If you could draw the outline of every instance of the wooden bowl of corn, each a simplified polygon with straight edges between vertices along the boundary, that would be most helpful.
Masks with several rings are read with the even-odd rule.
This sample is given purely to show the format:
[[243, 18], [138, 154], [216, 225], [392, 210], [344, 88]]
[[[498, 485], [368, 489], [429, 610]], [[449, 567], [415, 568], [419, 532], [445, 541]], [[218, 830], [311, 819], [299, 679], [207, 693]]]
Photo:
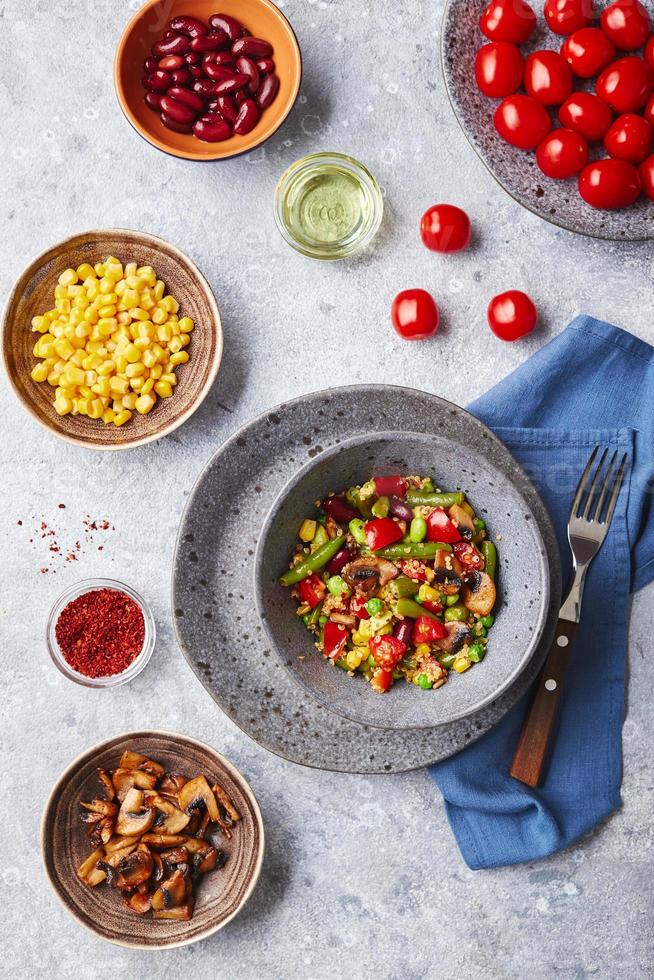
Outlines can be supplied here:
[[214, 382], [222, 357], [223, 339], [219, 310], [210, 287], [195, 265], [173, 245], [144, 233], [118, 229], [79, 233], [53, 246], [34, 260], [17, 281], [7, 301], [2, 320], [3, 359], [9, 381], [22, 404], [46, 428], [67, 441], [93, 449], [114, 450], [135, 447], [165, 436], [181, 425], [198, 407]]

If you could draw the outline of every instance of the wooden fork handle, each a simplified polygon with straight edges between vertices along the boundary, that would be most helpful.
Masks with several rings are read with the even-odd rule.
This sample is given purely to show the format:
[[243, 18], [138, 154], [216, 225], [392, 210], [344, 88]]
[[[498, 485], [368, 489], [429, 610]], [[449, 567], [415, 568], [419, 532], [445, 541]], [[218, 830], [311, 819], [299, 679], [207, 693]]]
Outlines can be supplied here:
[[551, 733], [555, 722], [556, 714], [577, 627], [576, 623], [559, 618], [554, 639], [543, 668], [535, 684], [530, 704], [527, 710], [510, 771], [512, 776], [530, 786], [535, 787], [539, 785], [547, 756]]

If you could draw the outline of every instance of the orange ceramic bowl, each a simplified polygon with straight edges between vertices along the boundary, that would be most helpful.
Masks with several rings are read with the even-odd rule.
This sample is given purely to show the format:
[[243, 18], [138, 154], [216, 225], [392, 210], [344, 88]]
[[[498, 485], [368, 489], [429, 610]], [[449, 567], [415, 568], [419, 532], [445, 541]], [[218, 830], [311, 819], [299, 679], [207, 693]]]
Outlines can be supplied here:
[[[204, 161], [230, 158], [249, 151], [260, 145], [276, 132], [290, 112], [298, 95], [302, 72], [300, 49], [291, 25], [271, 0], [148, 0], [129, 22], [119, 42], [114, 65], [114, 81], [121, 109], [135, 130], [152, 145], [165, 152], [184, 159]], [[273, 56], [280, 85], [276, 99], [262, 114], [260, 120], [251, 132], [243, 136], [236, 135], [220, 143], [206, 143], [191, 135], [177, 133], [165, 128], [156, 112], [144, 103], [145, 90], [141, 83], [144, 61], [151, 53], [152, 46], [163, 37], [168, 22], [175, 16], [191, 15], [207, 23], [210, 16], [218, 11], [239, 19], [252, 35], [270, 41], [274, 50]]]

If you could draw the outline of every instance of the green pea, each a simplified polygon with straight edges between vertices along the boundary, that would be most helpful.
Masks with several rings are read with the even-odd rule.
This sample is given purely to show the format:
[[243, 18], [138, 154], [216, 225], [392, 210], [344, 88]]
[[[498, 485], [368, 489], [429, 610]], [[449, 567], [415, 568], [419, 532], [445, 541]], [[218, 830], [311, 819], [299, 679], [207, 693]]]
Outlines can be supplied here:
[[328, 616], [321, 615], [319, 618], [318, 622], [320, 627], [324, 627], [328, 620]]
[[483, 627], [488, 628], [492, 627], [494, 623], [494, 616], [490, 614], [484, 617], [479, 620]]
[[338, 597], [342, 595], [349, 596], [350, 594], [350, 589], [340, 575], [333, 575], [327, 581], [327, 587], [331, 594]]
[[377, 615], [383, 611], [384, 607], [384, 603], [381, 599], [377, 598], [372, 598], [366, 602], [366, 609], [371, 616]]
[[468, 617], [468, 611], [463, 605], [456, 605], [448, 608], [447, 607], [444, 613], [444, 619], [446, 622], [463, 621]]
[[459, 594], [457, 593], [453, 595], [449, 595], [445, 597], [446, 602], [446, 606], [450, 607], [456, 605], [460, 600]]
[[348, 523], [349, 530], [357, 542], [357, 543], [365, 545], [366, 541], [365, 530], [365, 524], [363, 520], [355, 518]]
[[453, 653], [444, 653], [437, 657], [438, 662], [444, 667], [450, 669], [456, 659], [457, 655]]
[[473, 522], [475, 531], [480, 532], [486, 529], [486, 523], [483, 519], [475, 518]]
[[420, 674], [417, 678], [417, 685], [425, 690], [433, 688], [433, 683], [429, 680], [426, 674]]
[[419, 543], [423, 541], [427, 532], [427, 524], [423, 517], [415, 517], [411, 522], [409, 534], [409, 539], [411, 543]]
[[378, 518], [384, 518], [388, 516], [390, 503], [388, 497], [382, 496], [373, 504], [371, 509], [374, 516]]
[[482, 644], [476, 643], [468, 647], [468, 656], [471, 661], [475, 663], [479, 662], [484, 659], [485, 653], [485, 648]]

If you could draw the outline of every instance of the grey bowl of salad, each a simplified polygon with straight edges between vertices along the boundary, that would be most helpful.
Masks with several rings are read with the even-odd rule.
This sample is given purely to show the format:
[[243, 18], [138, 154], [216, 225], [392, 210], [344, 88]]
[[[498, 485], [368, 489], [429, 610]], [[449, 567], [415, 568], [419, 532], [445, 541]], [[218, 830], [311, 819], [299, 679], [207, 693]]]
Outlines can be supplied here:
[[260, 535], [255, 564], [255, 591], [258, 611], [278, 655], [300, 684], [330, 710], [361, 723], [383, 728], [418, 728], [444, 725], [471, 714], [498, 697], [513, 682], [535, 653], [546, 625], [549, 596], [549, 563], [537, 523], [518, 486], [525, 477], [504, 447], [484, 441], [481, 423], [466, 415], [451, 435], [387, 431], [354, 437], [322, 453], [296, 473], [274, 503]]

